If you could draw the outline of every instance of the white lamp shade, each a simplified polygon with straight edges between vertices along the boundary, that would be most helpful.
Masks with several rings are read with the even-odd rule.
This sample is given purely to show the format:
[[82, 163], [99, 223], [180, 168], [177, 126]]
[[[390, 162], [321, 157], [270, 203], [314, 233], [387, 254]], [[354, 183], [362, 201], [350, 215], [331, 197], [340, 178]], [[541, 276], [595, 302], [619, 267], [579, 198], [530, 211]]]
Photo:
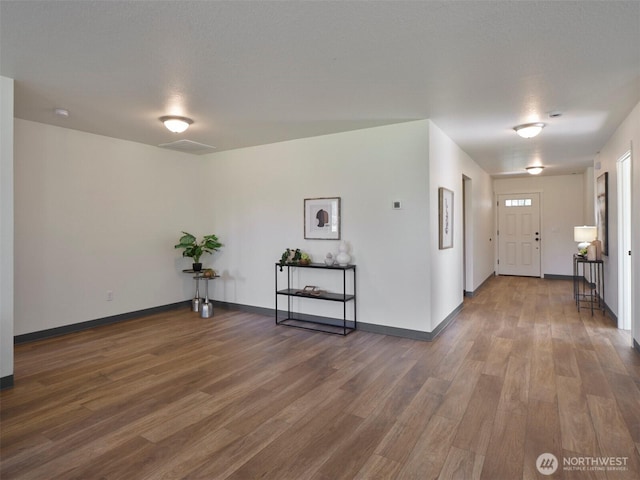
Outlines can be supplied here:
[[574, 241], [581, 243], [589, 243], [597, 238], [597, 226], [574, 226]]

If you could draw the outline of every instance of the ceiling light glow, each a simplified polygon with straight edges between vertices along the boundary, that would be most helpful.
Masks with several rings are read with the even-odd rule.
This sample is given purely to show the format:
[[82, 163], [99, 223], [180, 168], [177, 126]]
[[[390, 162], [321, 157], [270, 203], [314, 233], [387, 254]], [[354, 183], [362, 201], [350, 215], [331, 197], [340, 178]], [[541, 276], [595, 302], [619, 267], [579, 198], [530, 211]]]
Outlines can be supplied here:
[[540, 122], [532, 123], [519, 125], [513, 128], [519, 136], [523, 138], [532, 138], [538, 135], [542, 130], [545, 126], [545, 124]]
[[543, 171], [544, 167], [542, 166], [529, 166], [531, 167], [526, 167], [526, 169], [529, 174], [536, 175], [540, 174]]
[[67, 109], [61, 108], [55, 108], [54, 110], [54, 114], [59, 117], [66, 118], [68, 118], [70, 115], [69, 111]]
[[178, 116], [164, 116], [160, 117], [160, 121], [164, 123], [165, 127], [169, 130], [174, 133], [181, 133], [185, 131], [190, 125], [194, 123], [192, 119], [186, 117]]

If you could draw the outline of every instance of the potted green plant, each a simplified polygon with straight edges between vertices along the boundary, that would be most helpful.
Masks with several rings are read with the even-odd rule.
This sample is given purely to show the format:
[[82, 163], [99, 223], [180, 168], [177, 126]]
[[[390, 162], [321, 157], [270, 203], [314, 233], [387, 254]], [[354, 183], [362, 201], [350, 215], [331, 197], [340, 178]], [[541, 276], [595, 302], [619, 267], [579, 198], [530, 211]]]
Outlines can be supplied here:
[[300, 257], [299, 264], [302, 265], [309, 265], [311, 262], [311, 258], [309, 254], [303, 252]]
[[302, 253], [300, 249], [293, 249], [287, 248], [283, 254], [282, 254], [280, 262], [279, 261], [280, 267], [281, 272], [284, 265], [298, 265], [302, 256]]
[[220, 249], [223, 245], [219, 241], [217, 236], [213, 234], [203, 236], [202, 240], [198, 243], [195, 236], [187, 232], [182, 231], [183, 235], [179, 240], [179, 243], [173, 247], [177, 249], [183, 248], [182, 257], [189, 257], [193, 259], [193, 271], [201, 271], [202, 265], [200, 262], [200, 257], [205, 253], [211, 254]]

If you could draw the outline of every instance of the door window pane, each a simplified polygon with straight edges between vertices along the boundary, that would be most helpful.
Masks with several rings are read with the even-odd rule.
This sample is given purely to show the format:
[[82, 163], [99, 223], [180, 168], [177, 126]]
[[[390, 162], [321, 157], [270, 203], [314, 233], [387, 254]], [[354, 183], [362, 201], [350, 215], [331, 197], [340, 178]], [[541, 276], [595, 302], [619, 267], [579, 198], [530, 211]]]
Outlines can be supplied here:
[[532, 206], [532, 199], [528, 198], [526, 199], [509, 199], [505, 200], [505, 207], [517, 207], [528, 206]]

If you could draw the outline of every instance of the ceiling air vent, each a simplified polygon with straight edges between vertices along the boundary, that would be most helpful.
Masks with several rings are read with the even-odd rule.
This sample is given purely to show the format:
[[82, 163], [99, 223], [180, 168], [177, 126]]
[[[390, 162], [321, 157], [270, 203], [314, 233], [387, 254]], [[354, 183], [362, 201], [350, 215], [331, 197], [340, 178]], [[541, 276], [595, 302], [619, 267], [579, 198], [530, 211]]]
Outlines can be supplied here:
[[201, 155], [214, 152], [216, 147], [192, 141], [183, 139], [168, 143], [160, 144], [159, 143], [158, 147], [177, 151], [190, 154]]

